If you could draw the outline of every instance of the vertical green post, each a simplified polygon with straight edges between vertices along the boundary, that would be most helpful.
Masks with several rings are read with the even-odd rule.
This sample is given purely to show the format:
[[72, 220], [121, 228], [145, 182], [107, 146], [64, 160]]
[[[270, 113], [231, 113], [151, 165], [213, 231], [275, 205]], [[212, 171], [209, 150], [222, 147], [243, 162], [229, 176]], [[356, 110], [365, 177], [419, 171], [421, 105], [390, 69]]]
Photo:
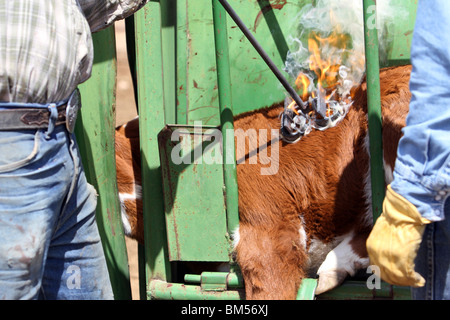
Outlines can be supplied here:
[[160, 42], [162, 50], [164, 53], [164, 59], [162, 59], [164, 73], [163, 74], [164, 98], [165, 118], [167, 123], [173, 124], [177, 123], [177, 110], [176, 68], [176, 47], [177, 1], [175, 0], [165, 0], [160, 2], [160, 16], [159, 20], [161, 24], [161, 40]]
[[93, 35], [93, 40], [95, 53], [94, 64], [91, 77], [88, 81], [79, 86], [83, 106], [80, 112], [75, 131], [86, 175], [88, 182], [94, 186], [98, 194], [98, 200], [96, 218], [103, 246], [115, 299], [121, 299], [131, 300], [130, 278], [129, 274], [127, 252], [121, 218], [121, 212], [118, 197], [116, 173], [114, 140], [115, 126], [115, 102], [116, 68], [115, 45], [114, 29], [111, 27]]
[[147, 289], [149, 289], [152, 281], [156, 279], [164, 281], [170, 281], [170, 264], [168, 260], [164, 208], [161, 174], [161, 168], [159, 156], [157, 135], [163, 128], [165, 124], [164, 91], [162, 57], [161, 10], [162, 3], [151, 1], [135, 14], [136, 58], [136, 71], [138, 87], [138, 97], [140, 136], [142, 177], [143, 181], [143, 196], [145, 200], [143, 204], [144, 222], [146, 273]]
[[224, 184], [225, 182], [227, 219], [227, 225], [230, 235], [239, 225], [238, 202], [238, 192], [236, 168], [236, 161], [234, 135], [234, 129], [231, 90], [231, 83], [228, 45], [227, 26], [226, 20], [227, 15], [225, 10], [218, 0], [212, 0], [215, 43], [218, 82], [219, 98], [220, 120], [223, 139]]
[[385, 185], [383, 163], [382, 138], [382, 129], [381, 106], [379, 67], [379, 54], [376, 12], [376, 0], [363, 0], [364, 22], [365, 44], [367, 90], [370, 151], [371, 184], [372, 188], [372, 203], [374, 222], [382, 212], [382, 206], [385, 194]]

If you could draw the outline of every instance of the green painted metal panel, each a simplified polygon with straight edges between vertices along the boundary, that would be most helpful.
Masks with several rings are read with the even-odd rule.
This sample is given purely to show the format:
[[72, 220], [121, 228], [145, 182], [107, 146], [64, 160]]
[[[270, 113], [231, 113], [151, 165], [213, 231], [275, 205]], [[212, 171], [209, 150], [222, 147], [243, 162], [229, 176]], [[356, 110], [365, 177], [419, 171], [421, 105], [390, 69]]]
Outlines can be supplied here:
[[79, 86], [82, 98], [82, 108], [77, 122], [76, 133], [83, 164], [88, 182], [94, 186], [98, 194], [98, 200], [96, 216], [98, 226], [102, 241], [114, 294], [116, 299], [131, 299], [131, 293], [127, 254], [120, 213], [120, 205], [118, 199], [115, 159], [114, 137], [115, 127], [115, 101], [116, 67], [114, 29], [111, 27], [93, 35], [95, 53], [94, 64], [91, 78]]
[[164, 58], [162, 59], [163, 67], [163, 80], [164, 92], [165, 118], [167, 123], [176, 123], [176, 107], [177, 103], [176, 88], [176, 78], [177, 80], [176, 71], [177, 61], [176, 50], [177, 46], [176, 37], [177, 17], [178, 13], [176, 8], [177, 0], [165, 0], [160, 2], [160, 6], [161, 18], [159, 19], [161, 24], [161, 38], [160, 43]]
[[382, 206], [385, 194], [385, 185], [383, 161], [382, 130], [381, 103], [380, 88], [380, 76], [379, 71], [380, 67], [379, 58], [379, 46], [377, 28], [371, 28], [369, 23], [370, 17], [368, 13], [369, 7], [375, 7], [377, 1], [373, 0], [363, 0], [364, 14], [364, 26], [366, 69], [367, 93], [368, 115], [370, 158], [372, 206], [373, 214], [373, 221], [375, 221], [382, 211]]
[[204, 125], [218, 125], [220, 122], [219, 118], [216, 65], [215, 60], [213, 24], [211, 1], [200, 1], [179, 0], [177, 8], [177, 55], [176, 59], [177, 69], [177, 81], [176, 85], [177, 97], [177, 106], [178, 124], [193, 124], [194, 120], [202, 120]]
[[389, 26], [387, 30], [387, 36], [391, 41], [388, 47], [387, 54], [387, 61], [381, 63], [381, 67], [410, 64], [410, 52], [416, 17], [417, 5], [417, 0], [395, 0], [396, 5], [402, 8], [402, 12], [398, 14], [395, 23]]
[[201, 275], [190, 274], [186, 274], [184, 278], [186, 283], [197, 284], [201, 284], [203, 288], [205, 284], [210, 285], [218, 284], [220, 288], [222, 285], [226, 288], [243, 288], [244, 285], [242, 275], [240, 274], [229, 272], [231, 273], [225, 272], [202, 272]]
[[[284, 99], [286, 94], [279, 81], [263, 61], [255, 50], [232, 20], [228, 16], [230, 58], [232, 85], [233, 107], [236, 114], [269, 106]], [[295, 1], [249, 1], [228, 1], [278, 68], [283, 70], [287, 53], [290, 48], [287, 41], [292, 29], [296, 24], [296, 17], [305, 4], [310, 4], [311, 0]]]
[[229, 252], [230, 244], [228, 238], [224, 194], [224, 183], [223, 168], [221, 164], [222, 155], [220, 145], [216, 135], [219, 130], [215, 127], [205, 127], [183, 126], [168, 126], [158, 135], [162, 174], [166, 217], [167, 237], [170, 261], [230, 261]]
[[298, 289], [296, 300], [314, 300], [315, 298], [315, 291], [317, 287], [317, 279], [307, 278], [304, 279], [303, 278], [299, 289], [299, 291]]
[[369, 289], [365, 281], [353, 281], [345, 281], [342, 285], [330, 291], [315, 297], [319, 300], [394, 300], [411, 300], [411, 294], [410, 287], [393, 286], [381, 281], [379, 288], [373, 289]]
[[241, 300], [244, 296], [243, 290], [210, 291], [203, 290], [200, 286], [180, 284], [181, 283], [169, 283], [157, 280], [155, 280], [150, 282], [148, 293], [148, 299], [171, 300]]
[[143, 204], [145, 242], [146, 280], [147, 286], [150, 281], [155, 278], [166, 281], [170, 281], [170, 265], [168, 258], [164, 213], [164, 208], [160, 161], [159, 157], [157, 135], [165, 123], [162, 54], [161, 11], [160, 2], [149, 2], [145, 7], [135, 14], [136, 72], [138, 87], [138, 99], [140, 130], [142, 176], [143, 182], [143, 198], [147, 200]]
[[[177, 94], [177, 124], [191, 124], [195, 121], [200, 120], [206, 125], [218, 125], [220, 122], [215, 54], [213, 22], [211, 2], [183, 0], [177, 2], [177, 47], [176, 52], [177, 78], [176, 88]], [[278, 81], [258, 55], [228, 16], [228, 38], [229, 38], [232, 87], [232, 104], [236, 114], [249, 110], [264, 107], [284, 98], [284, 92], [280, 90]], [[269, 1], [248, 1], [236, 0], [230, 2], [237, 10], [245, 22], [255, 33], [256, 38], [269, 53], [281, 70], [283, 66], [287, 49], [280, 24], [284, 25], [284, 30], [289, 30], [287, 17], [293, 19], [300, 9], [300, 2], [285, 3], [281, 5], [276, 5], [274, 10], [270, 9]]]
[[235, 141], [234, 132], [233, 111], [231, 87], [230, 64], [228, 43], [227, 20], [227, 14], [223, 7], [218, 0], [212, 0], [213, 6], [214, 32], [216, 54], [219, 101], [220, 123], [222, 133], [223, 147], [223, 166], [225, 190], [225, 197], [227, 216], [227, 227], [231, 235], [239, 225], [238, 204], [238, 192], [236, 166]]

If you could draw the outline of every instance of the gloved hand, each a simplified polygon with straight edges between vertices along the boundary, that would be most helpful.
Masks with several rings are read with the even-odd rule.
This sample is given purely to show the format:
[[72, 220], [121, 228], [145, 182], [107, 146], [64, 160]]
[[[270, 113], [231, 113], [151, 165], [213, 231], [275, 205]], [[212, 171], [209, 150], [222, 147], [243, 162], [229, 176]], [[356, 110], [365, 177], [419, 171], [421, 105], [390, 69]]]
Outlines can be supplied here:
[[367, 241], [367, 248], [371, 264], [380, 267], [380, 275], [383, 280], [391, 284], [403, 286], [421, 287], [425, 285], [425, 281], [422, 276], [415, 271], [415, 265], [414, 261], [421, 243], [425, 225], [432, 222], [422, 217], [415, 206], [394, 191], [388, 185], [386, 196], [383, 203], [383, 212], [377, 220], [373, 229]]

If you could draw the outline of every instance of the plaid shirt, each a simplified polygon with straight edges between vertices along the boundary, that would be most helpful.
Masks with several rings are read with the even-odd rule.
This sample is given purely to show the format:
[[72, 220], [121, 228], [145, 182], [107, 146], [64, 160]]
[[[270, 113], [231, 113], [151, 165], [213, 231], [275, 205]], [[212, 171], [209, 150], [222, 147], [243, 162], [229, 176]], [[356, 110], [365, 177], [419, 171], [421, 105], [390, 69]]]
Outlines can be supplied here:
[[93, 49], [91, 33], [111, 25], [116, 20], [132, 14], [149, 0], [0, 0], [0, 102], [44, 103], [55, 102], [67, 98], [77, 85], [87, 80], [90, 76], [93, 60]]

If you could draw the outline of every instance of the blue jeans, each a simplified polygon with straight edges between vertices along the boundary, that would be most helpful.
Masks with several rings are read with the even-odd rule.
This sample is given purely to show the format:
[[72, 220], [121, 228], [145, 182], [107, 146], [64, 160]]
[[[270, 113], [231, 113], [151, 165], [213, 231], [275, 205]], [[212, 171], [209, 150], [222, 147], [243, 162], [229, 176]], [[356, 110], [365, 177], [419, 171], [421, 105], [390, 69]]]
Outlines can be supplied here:
[[450, 300], [450, 236], [450, 198], [447, 198], [445, 205], [445, 220], [432, 223], [426, 226], [421, 245], [416, 260], [416, 271], [420, 273], [426, 280], [425, 286], [421, 288], [412, 288], [412, 298], [419, 300]]
[[86, 181], [74, 135], [68, 133], [63, 126], [57, 126], [49, 138], [45, 137], [46, 130], [0, 131], [0, 299], [113, 299], [107, 267], [95, 219], [96, 200], [96, 191]]

